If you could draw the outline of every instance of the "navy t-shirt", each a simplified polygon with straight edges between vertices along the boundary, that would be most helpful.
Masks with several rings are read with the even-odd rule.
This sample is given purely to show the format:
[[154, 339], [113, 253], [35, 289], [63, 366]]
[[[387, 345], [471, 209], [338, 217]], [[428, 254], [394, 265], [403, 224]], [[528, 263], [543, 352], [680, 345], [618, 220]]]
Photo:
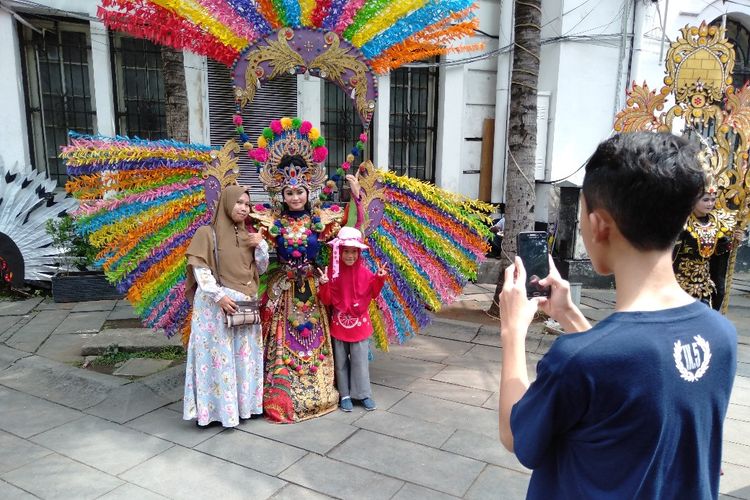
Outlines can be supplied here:
[[551, 499], [659, 498], [704, 499], [718, 496], [723, 425], [736, 367], [736, 329], [727, 319], [698, 301], [686, 306], [654, 312], [616, 312], [588, 331], [559, 337], [537, 365], [537, 378], [524, 396], [512, 409], [511, 423], [515, 452], [520, 462], [533, 470], [527, 498]]

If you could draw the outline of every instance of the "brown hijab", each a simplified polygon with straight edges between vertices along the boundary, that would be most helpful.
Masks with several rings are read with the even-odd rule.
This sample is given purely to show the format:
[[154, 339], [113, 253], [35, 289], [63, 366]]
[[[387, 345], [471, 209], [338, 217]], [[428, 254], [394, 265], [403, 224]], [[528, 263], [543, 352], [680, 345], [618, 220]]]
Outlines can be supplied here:
[[[201, 227], [196, 231], [186, 253], [188, 260], [185, 296], [192, 302], [197, 286], [194, 276], [193, 268], [209, 268], [214, 276], [218, 278], [222, 285], [255, 298], [257, 294], [259, 277], [254, 259], [254, 248], [250, 243], [249, 233], [244, 223], [235, 223], [231, 217], [232, 210], [242, 194], [248, 194], [245, 187], [233, 185], [222, 190], [211, 225]], [[214, 258], [214, 243], [212, 229], [215, 233], [218, 251], [220, 275]]]

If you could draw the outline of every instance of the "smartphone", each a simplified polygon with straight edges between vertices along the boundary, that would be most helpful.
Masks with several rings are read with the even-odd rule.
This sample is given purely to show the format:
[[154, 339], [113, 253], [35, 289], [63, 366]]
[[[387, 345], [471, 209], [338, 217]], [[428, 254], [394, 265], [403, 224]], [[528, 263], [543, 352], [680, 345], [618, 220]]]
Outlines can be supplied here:
[[538, 282], [549, 275], [549, 262], [547, 236], [545, 232], [519, 232], [517, 240], [517, 254], [522, 260], [527, 276], [526, 283], [527, 297], [548, 297], [550, 293], [550, 287], [540, 286]]

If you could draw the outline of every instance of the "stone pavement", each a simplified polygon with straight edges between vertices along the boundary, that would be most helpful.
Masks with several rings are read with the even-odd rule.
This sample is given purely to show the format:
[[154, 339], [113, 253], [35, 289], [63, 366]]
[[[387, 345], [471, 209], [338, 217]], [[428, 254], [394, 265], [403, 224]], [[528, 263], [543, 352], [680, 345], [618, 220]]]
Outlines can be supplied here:
[[[113, 301], [58, 305], [45, 300], [0, 302], [0, 498], [201, 498], [306, 499], [329, 498], [440, 499], [444, 498], [487, 499], [524, 498], [530, 472], [502, 448], [496, 435], [500, 352], [497, 322], [484, 315], [495, 287], [488, 285], [470, 285], [458, 305], [450, 308], [418, 337], [385, 353], [378, 353], [370, 368], [377, 411], [337, 412], [299, 424], [282, 426], [253, 419], [234, 429], [199, 429], [180, 418], [184, 365], [134, 380], [95, 373], [73, 366], [82, 359], [81, 347], [111, 327], [133, 318], [128, 303]], [[740, 331], [739, 367], [725, 429], [722, 497], [750, 499], [750, 294], [736, 293], [729, 314]], [[613, 310], [613, 291], [583, 290], [581, 305], [591, 320], [599, 320]], [[536, 329], [529, 336], [527, 347], [531, 360], [538, 360], [555, 338]], [[737, 286], [750, 293], [750, 279], [739, 280]]]

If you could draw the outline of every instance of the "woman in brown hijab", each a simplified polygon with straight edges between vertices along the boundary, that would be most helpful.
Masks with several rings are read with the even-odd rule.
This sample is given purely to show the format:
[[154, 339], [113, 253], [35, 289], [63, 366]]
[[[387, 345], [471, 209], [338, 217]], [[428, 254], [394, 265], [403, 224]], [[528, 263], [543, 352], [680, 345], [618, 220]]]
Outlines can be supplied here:
[[205, 426], [215, 422], [227, 427], [237, 426], [240, 420], [262, 413], [263, 365], [263, 351], [260, 325], [243, 325], [232, 328], [226, 327], [225, 314], [236, 311], [236, 301], [256, 300], [258, 288], [258, 275], [266, 270], [268, 263], [268, 246], [259, 233], [248, 233], [244, 222], [250, 211], [250, 197], [245, 187], [229, 185], [221, 194], [212, 223], [197, 230], [187, 251], [188, 263], [186, 294], [193, 304], [185, 383], [183, 419], [187, 420], [196, 419], [199, 426]]

